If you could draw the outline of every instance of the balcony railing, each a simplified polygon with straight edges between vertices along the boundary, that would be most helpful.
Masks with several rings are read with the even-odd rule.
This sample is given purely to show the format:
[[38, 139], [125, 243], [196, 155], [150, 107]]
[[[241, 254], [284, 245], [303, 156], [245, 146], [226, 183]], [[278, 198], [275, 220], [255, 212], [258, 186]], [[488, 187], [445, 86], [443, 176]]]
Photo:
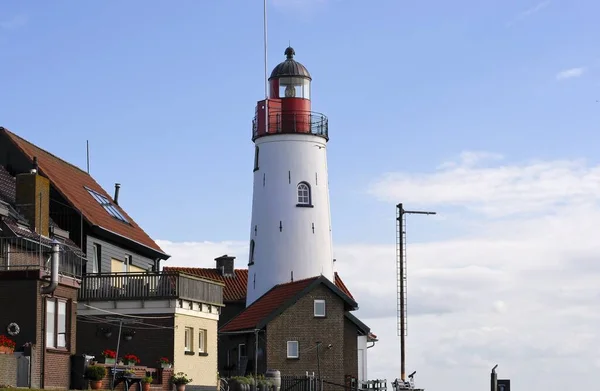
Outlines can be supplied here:
[[88, 274], [83, 277], [81, 288], [79, 292], [79, 300], [92, 301], [131, 300], [166, 299], [182, 299], [216, 305], [223, 305], [223, 284], [190, 276], [179, 272], [159, 273], [131, 273], [110, 273]]
[[[52, 250], [52, 246], [49, 240], [45, 238], [37, 240], [19, 237], [0, 237], [0, 271], [33, 270], [40, 270], [47, 273], [50, 273]], [[83, 264], [85, 261], [85, 255], [77, 248], [60, 242], [59, 249], [59, 273], [65, 276], [81, 279]]]
[[270, 134], [287, 134], [291, 133], [304, 134], [310, 134], [320, 136], [328, 140], [328, 119], [324, 114], [313, 112], [294, 112], [288, 113], [277, 112], [273, 113], [269, 113], [268, 127], [264, 126], [265, 116], [259, 113], [254, 118], [252, 122], [252, 140]]

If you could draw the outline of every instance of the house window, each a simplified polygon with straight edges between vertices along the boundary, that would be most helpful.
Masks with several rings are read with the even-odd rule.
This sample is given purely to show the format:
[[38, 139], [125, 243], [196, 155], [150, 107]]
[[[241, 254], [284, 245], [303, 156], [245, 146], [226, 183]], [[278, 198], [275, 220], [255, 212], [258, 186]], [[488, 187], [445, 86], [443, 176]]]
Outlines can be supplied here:
[[202, 329], [200, 329], [199, 332], [199, 352], [202, 353], [206, 353], [206, 334], [207, 336], [206, 330]]
[[48, 348], [67, 349], [67, 302], [64, 300], [52, 298], [46, 300], [46, 347]]
[[247, 357], [246, 346], [245, 344], [239, 344], [238, 347], [238, 363], [240, 362]]
[[98, 243], [93, 243], [93, 251], [92, 258], [91, 273], [99, 273], [101, 269], [100, 267], [101, 257], [101, 247]]
[[187, 327], [185, 329], [185, 350], [186, 352], [190, 352], [192, 351], [193, 341], [193, 328]]
[[314, 300], [314, 316], [317, 317], [325, 317], [326, 315], [326, 304], [325, 300]]
[[299, 350], [298, 341], [287, 341], [287, 358], [298, 358], [299, 356]]
[[311, 206], [311, 190], [309, 185], [305, 182], [300, 182], [297, 187], [297, 192], [298, 202], [297, 206]]
[[254, 166], [254, 171], [257, 171], [259, 168], [259, 148], [257, 145], [255, 148]]
[[252, 240], [250, 241], [249, 258], [249, 262], [248, 264], [249, 266], [254, 264], [254, 260], [255, 244], [254, 240]]
[[125, 223], [129, 223], [125, 217], [119, 210], [108, 198], [101, 194], [97, 192], [86, 187], [86, 189], [91, 196], [105, 209], [108, 214], [117, 219]]

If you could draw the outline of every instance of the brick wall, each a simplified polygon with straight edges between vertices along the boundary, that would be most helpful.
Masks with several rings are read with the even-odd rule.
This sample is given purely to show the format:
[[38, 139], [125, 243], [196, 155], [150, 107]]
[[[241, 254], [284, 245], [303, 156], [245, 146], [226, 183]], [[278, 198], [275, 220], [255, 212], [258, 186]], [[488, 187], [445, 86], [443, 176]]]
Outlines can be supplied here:
[[[126, 354], [135, 354], [141, 360], [140, 365], [155, 368], [160, 366], [158, 360], [162, 357], [167, 357], [173, 363], [173, 333], [174, 321], [172, 317], [167, 319], [143, 319], [144, 325], [132, 325], [135, 329], [135, 334], [130, 341], [121, 338], [119, 356], [121, 357]], [[106, 324], [95, 322], [80, 318], [77, 324], [77, 354], [84, 354], [95, 356], [98, 361], [102, 361], [101, 352], [107, 349], [116, 350], [119, 324]], [[113, 334], [108, 338], [98, 329], [102, 328], [111, 328]], [[123, 325], [123, 331], [129, 330], [129, 326]], [[95, 318], [107, 318], [112, 316], [95, 316]], [[162, 314], [156, 316], [161, 318], [168, 315]], [[153, 315], [144, 315], [149, 317]]]
[[357, 379], [358, 376], [358, 353], [357, 338], [358, 338], [356, 325], [352, 323], [349, 319], [345, 318], [344, 325], [344, 369], [345, 375], [350, 375]]
[[[298, 301], [268, 324], [267, 329], [267, 367], [281, 370], [281, 375], [304, 376], [306, 372], [317, 374], [317, 356], [316, 341], [322, 342], [319, 352], [321, 378], [343, 385], [345, 372], [344, 363], [344, 305], [342, 300], [330, 290], [324, 286], [319, 286]], [[290, 339], [299, 341], [299, 359], [287, 359], [287, 343]], [[324, 299], [326, 303], [326, 318], [314, 318], [314, 299]], [[328, 348], [329, 343], [332, 347]]]
[[[5, 328], [9, 323], [14, 322], [20, 326], [20, 334], [11, 338], [16, 342], [18, 351], [27, 342], [32, 342], [31, 371], [31, 387], [40, 388], [41, 362], [43, 350], [42, 345], [45, 329], [43, 307], [43, 300], [40, 294], [40, 287], [46, 283], [38, 280], [39, 272], [7, 272], [0, 275], [0, 322], [0, 328]], [[45, 358], [46, 387], [69, 388], [70, 364], [69, 355], [75, 353], [76, 343], [75, 339], [76, 327], [76, 308], [77, 288], [60, 284], [50, 297], [55, 297], [67, 299], [69, 311], [67, 321], [70, 326], [69, 331], [69, 349], [65, 352], [56, 353], [48, 351]]]
[[10, 354], [0, 354], [0, 386], [16, 386], [17, 382], [17, 356]]
[[[43, 386], [46, 388], [57, 388], [68, 389], [70, 385], [70, 372], [71, 368], [70, 361], [70, 355], [75, 354], [76, 350], [76, 342], [77, 324], [76, 320], [77, 298], [77, 289], [73, 287], [63, 285], [59, 285], [54, 293], [45, 297], [62, 298], [67, 300], [67, 319], [68, 329], [67, 350], [65, 351], [50, 349], [45, 350], [44, 363], [44, 377]], [[44, 297], [39, 296], [38, 305], [38, 332], [39, 340], [41, 341], [42, 333], [45, 333], [45, 317], [43, 312], [44, 308]], [[39, 348], [36, 359], [35, 368], [40, 368], [39, 357]], [[39, 282], [39, 287], [44, 283]]]

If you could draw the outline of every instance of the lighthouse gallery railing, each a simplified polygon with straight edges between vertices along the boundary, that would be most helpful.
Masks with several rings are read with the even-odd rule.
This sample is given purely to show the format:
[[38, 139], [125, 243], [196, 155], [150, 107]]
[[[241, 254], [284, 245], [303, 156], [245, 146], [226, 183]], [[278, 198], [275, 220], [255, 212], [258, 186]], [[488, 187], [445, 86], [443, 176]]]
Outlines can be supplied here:
[[285, 134], [290, 133], [311, 134], [323, 137], [328, 140], [328, 118], [323, 114], [315, 112], [300, 112], [286, 113], [277, 112], [273, 113], [269, 113], [268, 125], [265, 132], [264, 117], [260, 118], [261, 114], [257, 114], [252, 121], [252, 140], [268, 134]]

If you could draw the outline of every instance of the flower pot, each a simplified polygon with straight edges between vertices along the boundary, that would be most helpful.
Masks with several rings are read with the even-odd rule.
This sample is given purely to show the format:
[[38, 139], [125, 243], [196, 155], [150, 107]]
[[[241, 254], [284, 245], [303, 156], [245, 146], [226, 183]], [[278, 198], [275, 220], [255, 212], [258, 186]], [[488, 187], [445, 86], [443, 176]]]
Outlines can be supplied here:
[[142, 386], [142, 391], [149, 391], [150, 389], [150, 383], [143, 383]]
[[100, 389], [102, 385], [102, 380], [95, 381], [93, 380], [89, 382], [90, 384], [91, 389], [96, 390]]
[[170, 363], [161, 363], [161, 368], [164, 369], [170, 369], [172, 366], [172, 364]]
[[186, 385], [184, 384], [180, 384], [176, 385], [176, 390], [179, 391], [185, 391], [185, 389]]
[[13, 354], [14, 350], [14, 348], [10, 348], [6, 346], [0, 346], [0, 354]]
[[106, 358], [105, 356], [104, 361], [104, 363], [107, 364], [115, 364], [116, 360], [115, 358]]

